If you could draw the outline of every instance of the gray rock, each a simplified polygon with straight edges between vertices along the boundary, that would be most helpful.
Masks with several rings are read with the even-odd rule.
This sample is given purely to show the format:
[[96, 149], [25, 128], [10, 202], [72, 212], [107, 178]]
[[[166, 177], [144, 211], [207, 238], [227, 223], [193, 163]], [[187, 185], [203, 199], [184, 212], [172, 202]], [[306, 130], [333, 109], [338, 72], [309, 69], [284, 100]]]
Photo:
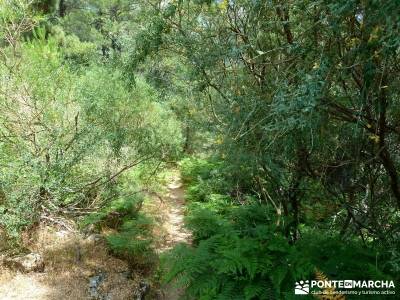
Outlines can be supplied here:
[[9, 258], [8, 257], [3, 259], [3, 264], [7, 267], [11, 269], [19, 271], [24, 273], [35, 272], [43, 272], [45, 266], [44, 261], [41, 255], [37, 253], [30, 253], [25, 255], [21, 255]]
[[85, 239], [88, 241], [92, 243], [94, 243], [100, 241], [104, 239], [103, 235], [99, 234], [91, 234]]
[[96, 275], [89, 277], [89, 293], [91, 298], [94, 299], [105, 300], [106, 298], [98, 290], [100, 285], [104, 280], [106, 278], [106, 274], [105, 274], [102, 272], [101, 272]]

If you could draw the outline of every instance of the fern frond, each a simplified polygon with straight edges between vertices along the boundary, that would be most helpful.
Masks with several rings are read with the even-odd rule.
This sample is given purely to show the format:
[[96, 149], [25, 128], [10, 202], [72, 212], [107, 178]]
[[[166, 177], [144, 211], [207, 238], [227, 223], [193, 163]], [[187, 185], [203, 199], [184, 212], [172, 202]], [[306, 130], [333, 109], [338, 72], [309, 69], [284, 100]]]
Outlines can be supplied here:
[[[333, 287], [326, 287], [322, 289], [324, 293], [323, 295], [315, 295], [315, 297], [321, 300], [345, 300], [345, 295], [335, 294], [335, 288]], [[315, 278], [319, 281], [329, 281], [329, 278], [321, 271], [317, 269], [315, 269]]]

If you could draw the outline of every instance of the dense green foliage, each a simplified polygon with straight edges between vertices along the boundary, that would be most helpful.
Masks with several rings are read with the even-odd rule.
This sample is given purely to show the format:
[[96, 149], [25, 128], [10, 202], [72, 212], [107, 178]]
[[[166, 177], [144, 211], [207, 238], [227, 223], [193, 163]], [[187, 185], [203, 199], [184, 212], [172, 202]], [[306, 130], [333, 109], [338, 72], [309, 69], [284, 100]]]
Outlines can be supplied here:
[[[391, 252], [376, 245], [365, 246], [359, 238], [351, 237], [343, 237], [335, 230], [328, 231], [312, 228], [313, 223], [302, 224], [302, 238], [292, 246], [285, 237], [285, 227], [276, 216], [272, 208], [260, 203], [253, 197], [249, 197], [239, 204], [231, 197], [221, 194], [221, 186], [227, 187], [228, 181], [222, 185], [216, 178], [221, 177], [224, 172], [224, 164], [217, 164], [201, 159], [186, 159], [181, 163], [182, 173], [186, 175], [190, 202], [186, 222], [188, 227], [193, 233], [193, 246], [181, 245], [165, 257], [165, 266], [168, 271], [166, 281], [177, 279], [177, 284], [184, 286], [188, 295], [196, 299], [295, 299], [293, 292], [293, 282], [315, 276], [315, 270], [321, 270], [330, 278], [368, 278], [378, 280], [398, 280], [398, 263], [393, 258]], [[209, 193], [204, 199], [203, 190], [207, 190]], [[363, 267], [359, 268], [361, 260]]]
[[317, 269], [333, 279], [395, 279], [399, 285], [400, 263], [400, 81], [400, 3], [395, 0], [270, 0], [153, 0], [132, 2], [127, 0], [43, 0], [27, 1], [3, 0], [0, 6], [0, 227], [16, 238], [19, 232], [34, 222], [60, 216], [79, 217], [82, 224], [107, 225], [119, 231], [107, 239], [113, 252], [131, 261], [132, 267], [145, 269], [154, 263], [151, 223], [140, 211], [143, 198], [139, 193], [158, 171], [172, 161], [179, 161], [188, 199], [186, 224], [193, 234], [193, 244], [179, 246], [166, 256], [166, 281], [176, 281], [184, 286], [188, 299], [291, 299], [295, 281], [314, 277]]
[[[2, 196], [0, 203], [1, 218], [0, 222], [13, 236], [26, 225], [50, 214], [75, 214], [84, 209], [100, 208], [112, 199], [112, 193], [122, 182], [117, 180], [125, 171], [145, 163], [150, 174], [160, 163], [178, 155], [181, 145], [180, 124], [169, 107], [157, 100], [157, 92], [143, 79], [137, 78], [135, 86], [130, 87], [125, 84], [121, 70], [115, 68], [111, 62], [97, 62], [102, 54], [96, 52], [96, 45], [78, 39], [76, 35], [67, 35], [58, 26], [52, 29], [54, 33], [49, 35], [45, 25], [41, 25], [27, 15], [12, 15], [2, 19], [4, 46], [1, 53], [4, 63], [0, 65], [1, 137], [1, 169], [0, 188]], [[13, 12], [17, 8], [9, 3], [10, 8]], [[27, 35], [25, 40], [18, 35]], [[21, 32], [15, 27], [19, 24]]]

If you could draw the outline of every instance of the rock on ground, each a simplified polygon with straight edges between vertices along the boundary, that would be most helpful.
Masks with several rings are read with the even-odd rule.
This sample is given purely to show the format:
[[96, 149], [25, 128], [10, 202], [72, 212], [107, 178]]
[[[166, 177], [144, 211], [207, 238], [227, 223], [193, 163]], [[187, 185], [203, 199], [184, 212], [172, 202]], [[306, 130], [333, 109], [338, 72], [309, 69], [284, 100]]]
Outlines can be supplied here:
[[44, 261], [41, 255], [37, 253], [28, 253], [30, 254], [15, 256], [17, 257], [5, 258], [4, 257], [3, 264], [3, 265], [13, 270], [15, 270], [23, 273], [36, 272], [43, 272], [45, 266]]

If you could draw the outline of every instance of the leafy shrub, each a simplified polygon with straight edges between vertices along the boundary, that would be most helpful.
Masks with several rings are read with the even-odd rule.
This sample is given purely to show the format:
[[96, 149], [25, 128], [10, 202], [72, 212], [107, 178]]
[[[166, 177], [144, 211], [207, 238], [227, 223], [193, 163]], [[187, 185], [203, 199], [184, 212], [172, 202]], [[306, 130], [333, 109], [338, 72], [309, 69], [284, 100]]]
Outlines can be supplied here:
[[194, 184], [192, 183], [197, 183], [199, 179], [209, 179], [212, 175], [212, 171], [217, 165], [212, 163], [208, 160], [199, 158], [188, 157], [180, 161], [179, 165], [182, 176], [184, 182]]
[[117, 233], [107, 236], [107, 241], [110, 248], [116, 255], [128, 261], [131, 270], [142, 272], [148, 272], [153, 268], [157, 261], [157, 257], [152, 247], [153, 240], [152, 235], [152, 231], [153, 221], [144, 215], [139, 213], [136, 218], [125, 221], [119, 229]]
[[209, 238], [216, 234], [223, 232], [228, 229], [229, 224], [225, 221], [227, 220], [221, 218], [219, 214], [200, 205], [192, 205], [191, 207], [189, 216], [186, 217], [186, 222], [188, 229], [190, 229], [192, 233], [194, 238], [194, 242], [198, 242], [205, 239]]
[[[387, 280], [391, 279], [390, 273], [383, 273], [383, 266], [382, 262], [378, 260], [378, 252], [374, 249], [370, 247], [365, 247], [358, 239], [350, 240], [343, 240], [338, 234], [311, 230], [304, 233], [301, 239], [296, 245], [299, 250], [317, 268], [323, 271], [329, 278], [336, 279], [342, 279], [347, 278], [356, 279]], [[360, 269], [359, 264], [362, 260], [364, 268]]]

